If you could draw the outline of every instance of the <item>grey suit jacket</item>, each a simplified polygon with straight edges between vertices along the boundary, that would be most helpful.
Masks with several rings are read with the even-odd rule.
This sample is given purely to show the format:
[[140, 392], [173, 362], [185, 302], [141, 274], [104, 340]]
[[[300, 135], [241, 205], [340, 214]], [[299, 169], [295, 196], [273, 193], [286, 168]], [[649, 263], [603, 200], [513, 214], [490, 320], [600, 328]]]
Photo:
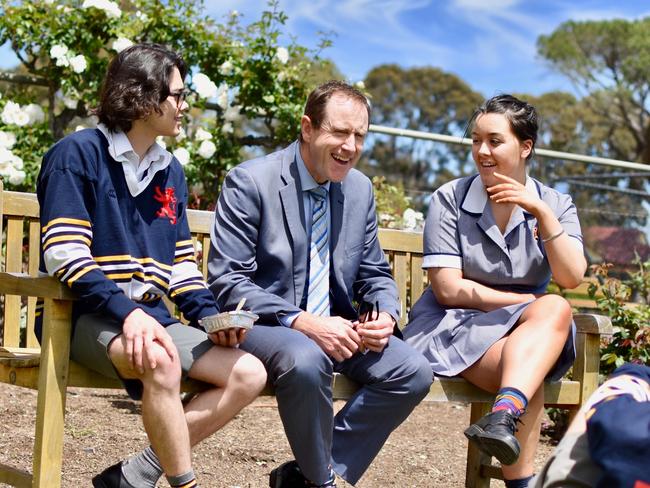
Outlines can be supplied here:
[[[281, 316], [301, 311], [308, 270], [309, 239], [306, 232], [301, 185], [295, 156], [299, 146], [296, 141], [283, 150], [242, 163], [229, 172], [224, 182], [216, 210], [215, 221], [211, 234], [208, 268], [208, 282], [221, 310], [232, 310], [243, 296], [247, 298], [246, 308], [260, 315], [259, 324], [279, 325]], [[353, 168], [343, 182], [330, 184], [330, 207], [331, 223], [330, 246], [331, 265], [330, 276], [330, 296], [331, 314], [355, 320], [357, 316], [354, 302], [379, 303], [379, 308], [398, 319], [400, 311], [397, 289], [377, 237], [377, 223], [372, 185], [369, 179]]]

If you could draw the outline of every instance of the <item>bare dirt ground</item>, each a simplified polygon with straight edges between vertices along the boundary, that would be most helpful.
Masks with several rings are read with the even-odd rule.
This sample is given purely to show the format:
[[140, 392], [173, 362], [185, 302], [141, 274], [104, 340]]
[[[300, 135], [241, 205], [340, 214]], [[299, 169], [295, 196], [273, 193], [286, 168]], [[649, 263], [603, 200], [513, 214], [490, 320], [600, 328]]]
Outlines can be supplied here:
[[[465, 462], [467, 442], [461, 431], [468, 425], [469, 406], [459, 403], [424, 403], [394, 432], [368, 471], [356, 486], [360, 488], [399, 487], [447, 488], [464, 486]], [[144, 448], [148, 443], [139, 418], [139, 404], [133, 402], [120, 390], [72, 389], [68, 396], [64, 446], [63, 487], [89, 487], [92, 476], [106, 467]], [[202, 488], [262, 488], [268, 486], [268, 474], [272, 468], [292, 457], [281, 423], [273, 397], [261, 397], [243, 411], [226, 427], [194, 450], [194, 466]], [[0, 461], [31, 472], [31, 453], [34, 435], [36, 392], [0, 383]], [[554, 447], [544, 438], [537, 452], [536, 462], [538, 469]], [[493, 480], [491, 487], [503, 487], [503, 482]], [[167, 487], [166, 482], [161, 481], [159, 487]]]

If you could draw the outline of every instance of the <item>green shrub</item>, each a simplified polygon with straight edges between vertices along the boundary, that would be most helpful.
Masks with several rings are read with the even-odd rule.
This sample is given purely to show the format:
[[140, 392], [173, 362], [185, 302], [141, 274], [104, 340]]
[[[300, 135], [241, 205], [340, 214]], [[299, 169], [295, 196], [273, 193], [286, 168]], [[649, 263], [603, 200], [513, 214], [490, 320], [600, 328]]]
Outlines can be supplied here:
[[597, 265], [592, 267], [598, 279], [598, 284], [592, 284], [589, 289], [589, 294], [596, 302], [599, 310], [610, 317], [613, 325], [614, 333], [612, 337], [606, 341], [601, 350], [601, 373], [606, 375], [625, 362], [650, 365], [650, 261], [644, 262], [637, 258], [634, 264], [638, 268], [626, 278], [620, 279], [609, 277], [609, 269], [612, 265]]

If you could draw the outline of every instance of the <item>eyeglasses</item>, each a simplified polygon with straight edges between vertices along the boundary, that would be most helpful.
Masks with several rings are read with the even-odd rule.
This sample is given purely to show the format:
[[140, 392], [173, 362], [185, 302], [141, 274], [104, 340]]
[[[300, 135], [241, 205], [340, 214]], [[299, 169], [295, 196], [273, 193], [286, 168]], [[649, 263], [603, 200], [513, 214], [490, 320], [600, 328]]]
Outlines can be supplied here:
[[[361, 324], [365, 323], [366, 321], [370, 321], [378, 319], [379, 315], [379, 303], [377, 300], [373, 309], [373, 304], [364, 302], [360, 303], [357, 310], [358, 319], [358, 323]], [[359, 350], [362, 354], [366, 354], [368, 350], [365, 345], [361, 344]]]
[[177, 108], [178, 107], [180, 107], [190, 94], [190, 90], [186, 89], [183, 89], [179, 91], [174, 93], [170, 93], [167, 97], [173, 97], [175, 100]]

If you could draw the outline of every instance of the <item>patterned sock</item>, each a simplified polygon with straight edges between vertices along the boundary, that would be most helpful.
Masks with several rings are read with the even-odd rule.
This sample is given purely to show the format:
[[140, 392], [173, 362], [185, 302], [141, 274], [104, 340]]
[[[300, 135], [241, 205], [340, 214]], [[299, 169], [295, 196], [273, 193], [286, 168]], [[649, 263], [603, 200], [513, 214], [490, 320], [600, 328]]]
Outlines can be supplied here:
[[158, 458], [153, 449], [149, 446], [137, 455], [127, 460], [122, 463], [122, 472], [125, 478], [131, 485], [143, 488], [156, 488], [156, 483], [162, 475], [163, 471]]
[[522, 415], [525, 411], [528, 403], [528, 399], [520, 390], [510, 387], [506, 387], [500, 389], [497, 393], [495, 401], [492, 408], [492, 412], [503, 410], [509, 410], [518, 417]]
[[529, 477], [512, 480], [504, 480], [505, 482], [505, 487], [508, 488], [526, 488], [529, 486], [529, 482], [532, 480], [533, 476], [529, 476]]
[[198, 486], [194, 472], [191, 470], [187, 472], [176, 476], [167, 476], [167, 480], [172, 488], [198, 488]]

